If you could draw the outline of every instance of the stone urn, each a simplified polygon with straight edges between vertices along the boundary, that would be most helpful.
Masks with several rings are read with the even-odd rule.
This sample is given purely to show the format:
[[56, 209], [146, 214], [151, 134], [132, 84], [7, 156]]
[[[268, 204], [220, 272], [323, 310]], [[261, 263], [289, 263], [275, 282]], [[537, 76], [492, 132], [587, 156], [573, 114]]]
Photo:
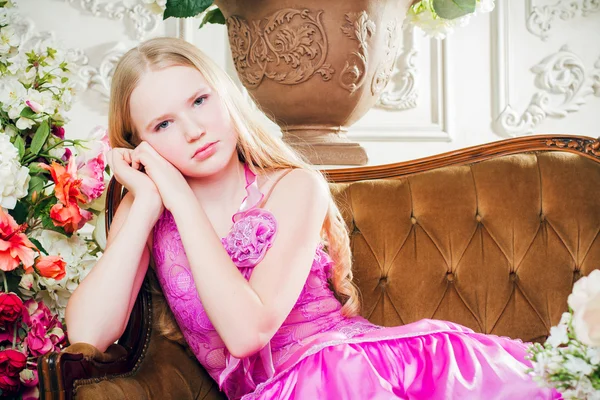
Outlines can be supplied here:
[[376, 102], [391, 76], [401, 32], [401, 25], [412, 0], [284, 0], [215, 0], [225, 17], [233, 61], [240, 79], [259, 106], [282, 128], [284, 140], [302, 153], [314, 164], [365, 165], [368, 159], [365, 149], [358, 144], [349, 140], [346, 135], [348, 127], [362, 117]]

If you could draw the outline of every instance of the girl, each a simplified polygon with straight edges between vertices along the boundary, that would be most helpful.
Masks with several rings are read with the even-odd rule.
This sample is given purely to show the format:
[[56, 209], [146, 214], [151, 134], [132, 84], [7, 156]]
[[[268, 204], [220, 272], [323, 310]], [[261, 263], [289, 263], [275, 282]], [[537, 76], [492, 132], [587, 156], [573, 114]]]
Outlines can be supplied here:
[[[379, 327], [359, 316], [358, 294], [352, 280], [348, 233], [323, 177], [313, 170], [261, 124], [258, 112], [249, 105], [226, 74], [189, 43], [171, 37], [148, 40], [125, 54], [117, 65], [113, 78], [109, 116], [111, 152], [108, 160], [116, 178], [128, 189], [115, 215], [103, 257], [71, 297], [66, 314], [71, 343], [87, 341], [103, 351], [123, 333], [152, 254], [161, 289], [191, 351], [230, 399], [558, 399], [556, 392], [539, 388], [526, 374], [526, 345], [519, 341], [476, 333], [465, 327], [446, 321], [424, 320], [398, 327]], [[166, 332], [175, 327], [163, 326]]]

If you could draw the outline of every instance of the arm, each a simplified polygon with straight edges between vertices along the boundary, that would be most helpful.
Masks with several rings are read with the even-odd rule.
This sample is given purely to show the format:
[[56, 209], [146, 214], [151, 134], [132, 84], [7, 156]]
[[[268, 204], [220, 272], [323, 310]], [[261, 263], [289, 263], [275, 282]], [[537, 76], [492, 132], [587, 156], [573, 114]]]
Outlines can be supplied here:
[[212, 323], [232, 355], [238, 358], [243, 358], [258, 351], [267, 344], [288, 315], [299, 296], [308, 275], [320, 237], [321, 227], [328, 208], [328, 190], [313, 172], [298, 169], [291, 172], [281, 179], [269, 200], [268, 208], [278, 221], [278, 232], [275, 240], [262, 262], [256, 266], [249, 282], [243, 277], [226, 252], [205, 213], [190, 190], [179, 197], [179, 202], [172, 211], [189, 261], [200, 299]]
[[135, 201], [129, 192], [123, 199], [115, 215], [107, 240], [106, 250], [88, 275], [77, 288], [69, 300], [65, 315], [70, 343], [83, 342], [91, 344], [102, 352], [122, 335], [148, 267], [149, 251], [146, 245], [155, 221], [147, 216], [157, 213], [150, 211], [150, 207], [142, 201]]

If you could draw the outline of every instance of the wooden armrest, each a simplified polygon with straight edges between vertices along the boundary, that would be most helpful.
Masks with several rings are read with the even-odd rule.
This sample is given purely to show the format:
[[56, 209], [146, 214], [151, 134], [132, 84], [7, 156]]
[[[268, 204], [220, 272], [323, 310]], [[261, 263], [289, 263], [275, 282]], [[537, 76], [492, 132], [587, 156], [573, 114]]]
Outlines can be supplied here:
[[75, 382], [83, 384], [111, 376], [120, 376], [131, 373], [140, 363], [150, 338], [152, 314], [151, 297], [145, 287], [138, 295], [132, 315], [124, 332], [117, 344], [113, 344], [103, 353], [93, 346], [82, 342], [72, 344], [59, 353], [53, 352], [39, 358], [37, 367], [39, 379], [40, 398], [44, 400], [73, 400], [73, 391]]
[[53, 352], [39, 358], [38, 363], [38, 372], [41, 398], [49, 400], [64, 399], [71, 399], [73, 385], [76, 380], [101, 378], [112, 375], [121, 375], [131, 371], [133, 366], [125, 348], [117, 344], [111, 345], [104, 354], [88, 343], [75, 343], [59, 353]]

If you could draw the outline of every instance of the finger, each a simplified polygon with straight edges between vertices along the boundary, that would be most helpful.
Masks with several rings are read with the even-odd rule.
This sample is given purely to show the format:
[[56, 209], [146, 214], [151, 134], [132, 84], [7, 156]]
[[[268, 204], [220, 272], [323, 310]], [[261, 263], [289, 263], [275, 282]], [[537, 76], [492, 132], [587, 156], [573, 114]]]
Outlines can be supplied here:
[[131, 162], [131, 158], [130, 151], [125, 151], [121, 154], [123, 154], [123, 158], [130, 166]]
[[113, 169], [112, 164], [112, 158], [113, 150], [109, 150], [107, 153], [106, 159], [107, 165], [108, 163], [109, 168], [112, 172]]

